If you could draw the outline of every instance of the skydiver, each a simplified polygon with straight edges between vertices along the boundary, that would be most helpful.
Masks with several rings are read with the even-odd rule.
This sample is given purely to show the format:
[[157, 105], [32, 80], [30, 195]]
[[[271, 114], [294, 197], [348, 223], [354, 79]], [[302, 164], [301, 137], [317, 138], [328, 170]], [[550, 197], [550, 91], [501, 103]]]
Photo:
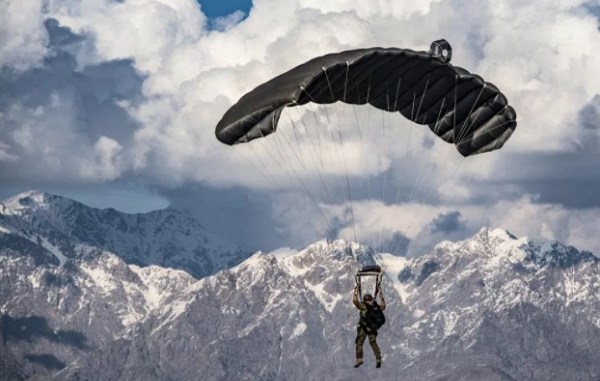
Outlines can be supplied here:
[[379, 305], [376, 300], [373, 300], [373, 296], [369, 294], [364, 294], [362, 302], [359, 302], [358, 297], [359, 290], [357, 285], [354, 290], [353, 298], [352, 300], [357, 309], [359, 309], [359, 321], [357, 325], [357, 336], [355, 341], [356, 345], [356, 362], [353, 367], [357, 368], [363, 364], [363, 345], [366, 338], [368, 336], [370, 345], [376, 357], [376, 369], [381, 367], [382, 356], [376, 340], [377, 335], [377, 331], [367, 319], [367, 312], [374, 307], [378, 307], [381, 311], [385, 310], [386, 306], [382, 292], [379, 293], [381, 301]]

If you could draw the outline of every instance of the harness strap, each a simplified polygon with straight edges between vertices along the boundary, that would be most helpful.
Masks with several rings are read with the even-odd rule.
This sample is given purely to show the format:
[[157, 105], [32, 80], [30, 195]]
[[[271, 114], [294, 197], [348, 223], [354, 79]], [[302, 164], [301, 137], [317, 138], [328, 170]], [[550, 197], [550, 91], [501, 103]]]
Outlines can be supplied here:
[[382, 278], [382, 274], [378, 274], [380, 275], [377, 275], [376, 285], [375, 290], [374, 299], [377, 299], [377, 297], [380, 291]]
[[358, 291], [359, 301], [362, 301], [362, 297], [361, 282], [361, 277], [358, 275], [356, 275], [355, 278], [356, 285], [358, 286]]

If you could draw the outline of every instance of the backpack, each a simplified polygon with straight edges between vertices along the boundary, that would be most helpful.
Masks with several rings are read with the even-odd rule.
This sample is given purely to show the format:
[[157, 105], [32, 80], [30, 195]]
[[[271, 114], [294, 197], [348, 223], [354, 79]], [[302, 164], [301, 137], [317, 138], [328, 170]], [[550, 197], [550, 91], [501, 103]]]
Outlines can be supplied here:
[[379, 305], [375, 301], [371, 306], [367, 305], [367, 311], [365, 317], [365, 322], [370, 331], [376, 331], [386, 322], [384, 314]]

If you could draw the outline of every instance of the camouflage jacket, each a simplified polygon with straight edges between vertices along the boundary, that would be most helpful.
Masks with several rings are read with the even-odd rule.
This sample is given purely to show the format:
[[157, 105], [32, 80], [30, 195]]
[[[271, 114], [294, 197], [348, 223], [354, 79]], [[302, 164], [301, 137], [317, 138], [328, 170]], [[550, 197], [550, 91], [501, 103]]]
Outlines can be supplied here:
[[[367, 307], [366, 303], [358, 301], [358, 295], [355, 293], [353, 297], [353, 303], [359, 311], [359, 320], [358, 325], [363, 327], [366, 326], [366, 319]], [[383, 297], [381, 297], [381, 303], [377, 303], [374, 299], [373, 303], [379, 305], [380, 309], [385, 312], [386, 307], [386, 305], [385, 301]]]

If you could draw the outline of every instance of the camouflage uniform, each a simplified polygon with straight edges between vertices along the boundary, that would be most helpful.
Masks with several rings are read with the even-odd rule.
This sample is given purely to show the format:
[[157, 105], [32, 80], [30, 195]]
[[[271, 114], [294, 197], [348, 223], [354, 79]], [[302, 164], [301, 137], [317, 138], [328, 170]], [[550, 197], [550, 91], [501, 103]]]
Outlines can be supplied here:
[[[367, 332], [366, 325], [366, 319], [367, 307], [364, 302], [359, 302], [357, 294], [355, 293], [353, 298], [353, 302], [357, 309], [359, 309], [360, 317], [357, 327], [356, 350], [356, 356], [357, 360], [363, 358], [363, 344], [368, 335], [370, 345], [375, 355], [377, 363], [381, 362], [382, 357], [381, 352], [376, 341], [377, 331], [371, 332]], [[382, 297], [382, 302], [378, 305], [382, 311], [385, 310], [386, 306], [385, 302]]]

